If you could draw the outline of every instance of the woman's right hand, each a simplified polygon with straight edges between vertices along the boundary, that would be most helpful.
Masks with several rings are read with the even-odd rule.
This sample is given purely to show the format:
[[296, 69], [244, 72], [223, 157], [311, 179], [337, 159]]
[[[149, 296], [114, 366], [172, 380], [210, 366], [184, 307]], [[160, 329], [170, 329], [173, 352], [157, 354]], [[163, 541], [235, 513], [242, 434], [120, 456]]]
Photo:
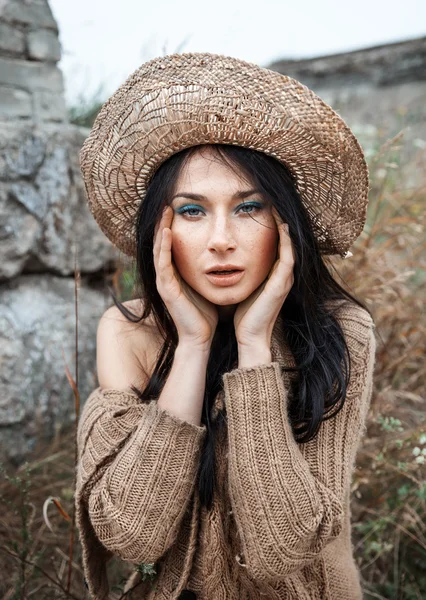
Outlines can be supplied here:
[[173, 209], [167, 205], [160, 220], [155, 229], [153, 250], [156, 275], [156, 286], [172, 318], [178, 331], [179, 343], [185, 343], [205, 349], [209, 349], [215, 332], [218, 320], [218, 313], [215, 305], [200, 295], [183, 280], [172, 261], [172, 235], [171, 226], [173, 219]]

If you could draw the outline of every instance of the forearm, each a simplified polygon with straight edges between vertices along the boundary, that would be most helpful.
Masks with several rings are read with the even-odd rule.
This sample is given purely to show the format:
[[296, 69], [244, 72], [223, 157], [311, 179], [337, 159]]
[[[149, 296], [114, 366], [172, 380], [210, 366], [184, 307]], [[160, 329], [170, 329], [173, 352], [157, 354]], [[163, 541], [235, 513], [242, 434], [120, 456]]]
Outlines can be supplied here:
[[339, 534], [342, 523], [342, 506], [333, 492], [329, 490], [312, 474], [293, 437], [287, 414], [287, 392], [283, 385], [278, 363], [273, 363], [247, 369], [238, 369], [224, 376], [228, 421], [229, 443], [229, 491], [237, 526], [240, 532], [244, 561], [252, 575], [259, 580], [278, 580], [286, 577], [317, 556], [326, 542]]
[[98, 538], [108, 550], [131, 562], [155, 562], [172, 544], [177, 534], [181, 520], [191, 496], [195, 482], [201, 444], [206, 427], [197, 427], [168, 413], [158, 407], [156, 401], [142, 405], [135, 394], [98, 388], [90, 397], [84, 406], [79, 427], [78, 443], [79, 457], [77, 475], [76, 497], [82, 524], [86, 510]]
[[157, 401], [159, 407], [174, 416], [195, 425], [200, 426], [205, 389], [206, 372], [209, 355], [209, 349], [196, 349], [188, 344], [178, 344], [176, 349], [172, 367], [162, 391]]
[[[169, 375], [157, 402], [159, 407], [176, 417], [189, 422], [200, 427], [205, 388], [206, 374], [210, 348], [197, 349], [186, 343], [179, 343], [176, 349], [172, 366]], [[271, 352], [267, 345], [259, 344], [255, 349], [242, 346], [238, 347], [239, 367], [249, 367], [271, 363]]]
[[[243, 559], [252, 575], [257, 579], [275, 581], [283, 579], [317, 557], [327, 543], [339, 535], [343, 522], [344, 501], [349, 491], [358, 445], [363, 432], [371, 396], [376, 344], [372, 320], [353, 319], [345, 327], [345, 333], [351, 344], [351, 376], [344, 405], [334, 418], [324, 420], [315, 438], [306, 444], [298, 444], [293, 435], [288, 415], [288, 382], [278, 362], [267, 363], [247, 369], [241, 368], [224, 375], [225, 403], [227, 408], [229, 448], [229, 491], [234, 515], [241, 540]], [[364, 327], [362, 338], [359, 330]]]
[[176, 419], [152, 403], [148, 408], [136, 431], [106, 470], [91, 492], [88, 502], [88, 509], [93, 528], [104, 546], [125, 560], [133, 562], [155, 562], [175, 541], [181, 522], [194, 488], [199, 459], [199, 452], [204, 431], [183, 420]]

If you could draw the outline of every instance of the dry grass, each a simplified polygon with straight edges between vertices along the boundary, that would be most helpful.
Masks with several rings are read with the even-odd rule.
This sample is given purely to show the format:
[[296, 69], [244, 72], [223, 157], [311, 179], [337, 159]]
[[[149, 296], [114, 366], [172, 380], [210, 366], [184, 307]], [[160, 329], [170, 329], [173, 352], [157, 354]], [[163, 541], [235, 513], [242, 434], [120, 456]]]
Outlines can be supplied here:
[[[353, 483], [353, 515], [355, 555], [359, 564], [366, 598], [414, 600], [426, 597], [426, 491], [425, 474], [426, 452], [424, 341], [426, 337], [426, 314], [424, 310], [426, 246], [425, 233], [425, 187], [408, 190], [399, 179], [397, 157], [401, 141], [397, 138], [386, 145], [370, 162], [372, 183], [367, 224], [364, 233], [358, 240], [349, 259], [329, 258], [329, 264], [343, 280], [348, 289], [367, 304], [374, 315], [378, 340], [374, 389], [367, 430], [358, 459], [358, 468]], [[0, 492], [3, 509], [0, 524], [1, 541], [0, 564], [2, 575], [0, 594], [6, 600], [74, 598], [80, 600], [89, 597], [83, 583], [79, 545], [74, 542], [73, 503], [75, 447], [73, 431], [68, 431], [15, 474], [7, 473], [0, 485]], [[117, 586], [116, 598], [120, 597], [121, 578], [129, 573], [129, 568], [116, 560], [116, 569], [112, 571], [112, 584]], [[47, 504], [48, 520], [43, 517], [43, 505], [49, 497], [59, 498], [59, 504]], [[78, 373], [76, 373], [76, 415], [78, 419]], [[76, 311], [78, 307], [78, 274], [76, 269]]]
[[[382, 598], [411, 600], [426, 598], [426, 431], [425, 410], [426, 388], [425, 365], [426, 316], [424, 300], [426, 284], [426, 248], [425, 225], [426, 185], [409, 190], [400, 179], [397, 160], [402, 140], [398, 136], [386, 144], [370, 163], [372, 183], [367, 224], [362, 236], [357, 242], [352, 257], [335, 266], [347, 285], [372, 310], [377, 330], [377, 347], [374, 389], [366, 434], [357, 460], [358, 468], [354, 479], [352, 508], [355, 552], [361, 571], [366, 598]], [[425, 164], [424, 155], [416, 157], [418, 164]]]

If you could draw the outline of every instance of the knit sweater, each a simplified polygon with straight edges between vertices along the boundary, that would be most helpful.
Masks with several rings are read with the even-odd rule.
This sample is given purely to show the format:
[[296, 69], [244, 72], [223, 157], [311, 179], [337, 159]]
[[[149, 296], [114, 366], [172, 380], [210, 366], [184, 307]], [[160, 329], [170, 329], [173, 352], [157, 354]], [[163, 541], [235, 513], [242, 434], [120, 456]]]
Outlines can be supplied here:
[[295, 442], [287, 412], [291, 373], [282, 373], [280, 366], [295, 366], [291, 352], [279, 335], [279, 319], [274, 328], [271, 345], [271, 363], [235, 369], [223, 375], [224, 390], [216, 398], [214, 411], [226, 405], [227, 424], [217, 445], [216, 468], [218, 490], [211, 511], [200, 505], [197, 489], [197, 470], [206, 427], [187, 422], [158, 407], [155, 399], [144, 405], [133, 392], [97, 388], [89, 396], [83, 408], [78, 429], [78, 454], [76, 496], [76, 513], [82, 551], [84, 571], [92, 598], [99, 600], [110, 598], [106, 563], [114, 554], [133, 564], [155, 564], [157, 574], [154, 586], [136, 573], [128, 580], [126, 589], [135, 586], [130, 597], [134, 600], [175, 600], [183, 590], [193, 590], [198, 600], [256, 600], [262, 598], [273, 600], [358, 600], [362, 598], [359, 573], [353, 554], [350, 518], [350, 489], [357, 451], [363, 434], [371, 396], [376, 347], [374, 322], [366, 311], [349, 302], [338, 307], [335, 314], [342, 326], [351, 356], [351, 376], [344, 405], [334, 418], [324, 420], [316, 437], [307, 443]]

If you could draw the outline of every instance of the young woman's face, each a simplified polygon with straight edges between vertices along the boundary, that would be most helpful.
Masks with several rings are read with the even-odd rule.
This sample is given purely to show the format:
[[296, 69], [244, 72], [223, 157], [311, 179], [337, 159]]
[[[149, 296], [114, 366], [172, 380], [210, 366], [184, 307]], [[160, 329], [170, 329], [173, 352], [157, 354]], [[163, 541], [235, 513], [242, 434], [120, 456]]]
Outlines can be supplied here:
[[[172, 225], [172, 253], [174, 262], [181, 276], [195, 291], [214, 304], [221, 306], [237, 304], [246, 299], [267, 277], [276, 259], [279, 234], [272, 213], [272, 204], [256, 190], [251, 182], [227, 165], [207, 146], [192, 155], [178, 177], [171, 204], [174, 214]], [[209, 270], [222, 268], [226, 269], [229, 264], [242, 271], [234, 281], [208, 276]]]

